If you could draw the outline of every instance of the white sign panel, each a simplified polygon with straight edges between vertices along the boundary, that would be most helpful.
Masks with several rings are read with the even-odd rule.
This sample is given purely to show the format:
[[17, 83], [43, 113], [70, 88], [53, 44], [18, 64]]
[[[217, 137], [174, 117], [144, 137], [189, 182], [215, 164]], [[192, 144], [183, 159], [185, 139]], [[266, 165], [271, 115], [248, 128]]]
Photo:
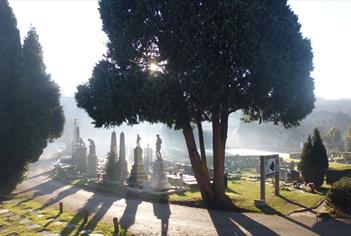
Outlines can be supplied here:
[[264, 163], [264, 173], [265, 177], [268, 177], [274, 175], [279, 172], [279, 155], [274, 155], [272, 156], [265, 156]]

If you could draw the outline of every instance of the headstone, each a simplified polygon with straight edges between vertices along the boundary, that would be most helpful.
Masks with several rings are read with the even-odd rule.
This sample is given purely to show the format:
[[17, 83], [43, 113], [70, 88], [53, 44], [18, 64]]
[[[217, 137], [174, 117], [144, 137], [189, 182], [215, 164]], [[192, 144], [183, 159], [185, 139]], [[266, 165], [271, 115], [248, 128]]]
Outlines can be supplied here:
[[149, 147], [149, 143], [147, 146], [147, 148], [144, 148], [144, 163], [145, 171], [147, 172], [151, 169], [152, 165], [152, 155], [153, 151], [152, 148]]
[[116, 165], [116, 180], [121, 183], [124, 183], [126, 180], [128, 175], [128, 171], [126, 159], [125, 145], [125, 141], [124, 134], [123, 132], [120, 134], [119, 159]]
[[76, 166], [76, 170], [82, 172], [86, 172], [87, 170], [87, 161], [86, 154], [87, 150], [84, 142], [81, 137], [78, 143], [75, 148], [75, 152]]
[[97, 162], [96, 149], [94, 141], [92, 139], [88, 139], [89, 143], [90, 141], [89, 150], [89, 154], [87, 158], [87, 177], [92, 178], [96, 178], [97, 176]]
[[156, 149], [156, 159], [153, 164], [153, 170], [152, 175], [150, 181], [150, 187], [153, 189], [161, 191], [163, 190], [167, 190], [171, 188], [171, 186], [168, 181], [168, 179], [165, 173], [164, 166], [164, 164], [160, 150], [161, 150], [161, 145], [162, 141], [158, 134], [157, 136]]
[[140, 146], [137, 146], [134, 150], [134, 163], [132, 167], [131, 173], [128, 179], [128, 186], [133, 187], [143, 187], [144, 183], [147, 182], [147, 175], [145, 171], [144, 166], [142, 155], [142, 150]]

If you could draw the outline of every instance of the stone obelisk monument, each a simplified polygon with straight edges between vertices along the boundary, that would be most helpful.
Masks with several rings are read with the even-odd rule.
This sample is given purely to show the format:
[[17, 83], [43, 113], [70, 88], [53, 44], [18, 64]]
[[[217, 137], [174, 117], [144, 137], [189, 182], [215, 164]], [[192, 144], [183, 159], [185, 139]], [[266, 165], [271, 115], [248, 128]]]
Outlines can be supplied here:
[[116, 133], [114, 130], [111, 135], [111, 143], [110, 152], [112, 153], [116, 153], [117, 155], [117, 142]]
[[126, 159], [125, 144], [125, 139], [124, 134], [122, 131], [120, 135], [119, 155], [119, 159], [116, 165], [116, 180], [121, 183], [124, 183], [126, 180], [128, 175], [128, 171]]

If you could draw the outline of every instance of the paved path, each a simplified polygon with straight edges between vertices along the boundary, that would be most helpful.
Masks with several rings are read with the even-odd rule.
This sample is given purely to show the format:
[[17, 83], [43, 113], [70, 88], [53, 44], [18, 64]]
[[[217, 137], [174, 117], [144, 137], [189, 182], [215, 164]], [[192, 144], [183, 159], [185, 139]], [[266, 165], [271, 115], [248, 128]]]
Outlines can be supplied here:
[[[118, 217], [121, 225], [127, 228], [133, 233], [137, 235], [300, 235], [344, 235], [351, 236], [351, 226], [350, 222], [338, 220], [329, 220], [317, 221], [316, 217], [312, 214], [308, 215], [297, 215], [293, 217], [252, 213], [241, 214], [232, 212], [211, 211], [204, 209], [192, 208], [178, 205], [143, 202], [137, 200], [121, 199], [110, 194], [98, 193], [83, 190], [77, 187], [65, 185], [49, 178], [48, 173], [50, 164], [56, 160], [53, 156], [57, 152], [52, 144], [45, 151], [39, 162], [32, 165], [27, 180], [17, 187], [16, 192], [34, 198], [43, 202], [45, 207], [50, 206], [57, 206], [61, 200], [64, 204], [65, 208], [76, 211], [83, 208], [89, 210], [91, 219], [104, 220], [111, 222], [113, 217]], [[94, 227], [93, 223], [89, 221], [90, 226]]]

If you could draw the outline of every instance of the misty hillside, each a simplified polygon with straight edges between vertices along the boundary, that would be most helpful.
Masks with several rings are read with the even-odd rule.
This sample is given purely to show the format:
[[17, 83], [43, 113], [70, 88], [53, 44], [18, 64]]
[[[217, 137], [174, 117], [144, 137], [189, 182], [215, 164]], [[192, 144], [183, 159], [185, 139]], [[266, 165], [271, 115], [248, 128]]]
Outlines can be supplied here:
[[[272, 151], [291, 152], [298, 151], [303, 143], [314, 128], [317, 127], [321, 130], [321, 133], [326, 132], [331, 128], [335, 127], [339, 129], [343, 132], [351, 122], [351, 99], [333, 100], [326, 100], [317, 98], [314, 111], [303, 120], [300, 126], [288, 129], [281, 126], [276, 126], [272, 124], [244, 123], [240, 121], [241, 114], [239, 112], [231, 115], [229, 121], [229, 125], [227, 147], [242, 148], [248, 148]], [[76, 118], [80, 127], [81, 135], [85, 141], [89, 138], [95, 139], [97, 147], [97, 152], [99, 156], [105, 156], [109, 150], [110, 140], [110, 134], [114, 130], [118, 133], [124, 131], [126, 138], [127, 150], [134, 147], [137, 133], [141, 136], [141, 141], [142, 147], [146, 147], [148, 143], [153, 149], [156, 141], [155, 135], [160, 134], [163, 140], [163, 147], [185, 148], [185, 144], [181, 131], [170, 130], [163, 124], [150, 125], [146, 123], [132, 127], [125, 125], [108, 130], [103, 128], [94, 128], [93, 121], [84, 110], [77, 108], [74, 98], [62, 96], [62, 104], [64, 108], [66, 119], [64, 138], [69, 141], [73, 134], [73, 120]], [[211, 124], [204, 124], [204, 132], [206, 147], [210, 149], [212, 144], [211, 135]]]

